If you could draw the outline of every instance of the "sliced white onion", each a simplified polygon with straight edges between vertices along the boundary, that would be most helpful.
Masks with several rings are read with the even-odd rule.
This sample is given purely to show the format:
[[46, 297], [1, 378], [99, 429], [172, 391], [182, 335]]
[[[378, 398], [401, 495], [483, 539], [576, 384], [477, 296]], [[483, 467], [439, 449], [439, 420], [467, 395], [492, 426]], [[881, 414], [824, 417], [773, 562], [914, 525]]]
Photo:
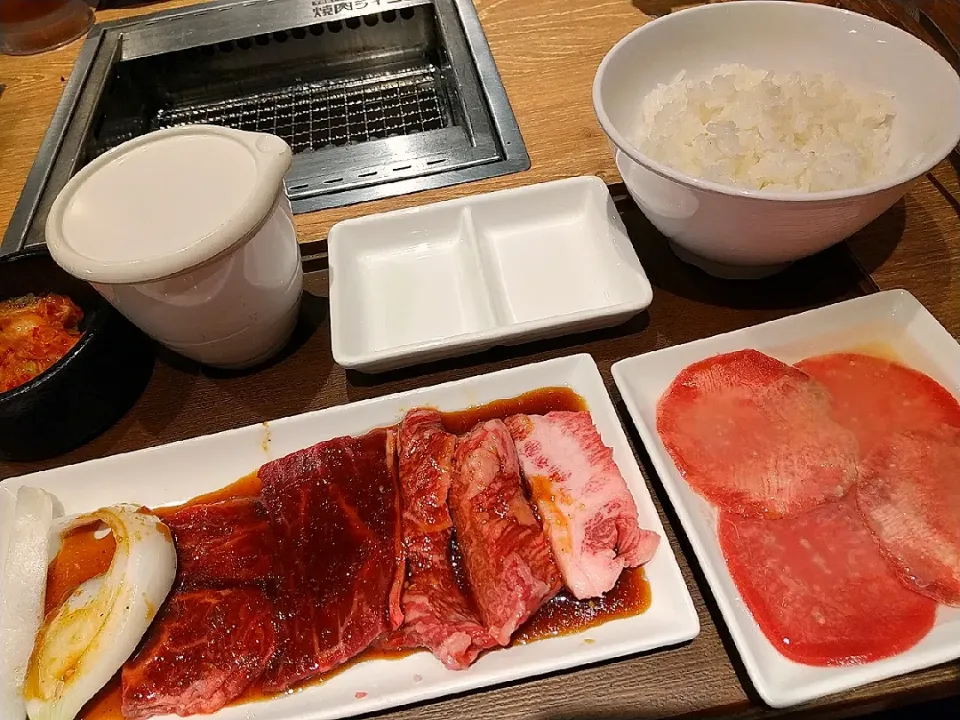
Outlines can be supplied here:
[[16, 496], [13, 492], [4, 487], [0, 487], [0, 584], [4, 575], [4, 570], [9, 543], [13, 530], [13, 525], [15, 516]]
[[169, 531], [156, 516], [141, 511], [135, 506], [122, 505], [110, 507], [72, 520], [63, 531], [102, 522], [110, 528], [116, 542], [116, 551], [108, 571], [78, 587], [41, 628], [28, 668], [25, 691], [26, 709], [31, 720], [73, 720], [82, 708], [113, 676], [133, 653], [171, 589], [176, 571], [176, 553]]
[[0, 574], [0, 719], [22, 720], [24, 713], [23, 689], [28, 663], [38, 628], [42, 622], [46, 584], [49, 531], [53, 521], [54, 505], [52, 497], [42, 490], [22, 486], [17, 493], [12, 513], [9, 509], [10, 496], [0, 502], [8, 509], [0, 509], [6, 538], [0, 540], [0, 548], [3, 558]]

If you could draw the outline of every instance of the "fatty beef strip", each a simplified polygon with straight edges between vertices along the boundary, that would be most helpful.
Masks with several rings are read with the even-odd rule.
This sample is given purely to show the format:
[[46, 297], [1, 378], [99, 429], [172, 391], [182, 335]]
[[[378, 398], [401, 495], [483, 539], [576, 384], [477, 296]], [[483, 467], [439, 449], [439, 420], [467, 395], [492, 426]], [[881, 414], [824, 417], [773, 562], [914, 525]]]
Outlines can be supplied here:
[[206, 589], [174, 592], [166, 602], [139, 652], [125, 664], [122, 673], [122, 713], [125, 720], [140, 720], [156, 715], [176, 714], [182, 716], [213, 713], [242, 695], [263, 673], [276, 649], [273, 602], [261, 588], [240, 587], [226, 589]]
[[836, 353], [806, 359], [796, 364], [798, 368], [825, 386], [832, 396], [834, 416], [840, 424], [854, 433], [858, 440], [861, 458], [867, 457], [877, 445], [882, 444], [893, 435], [914, 431], [935, 431], [943, 427], [960, 428], [960, 404], [949, 391], [927, 375], [887, 359], [856, 353]]
[[450, 493], [450, 508], [467, 576], [482, 619], [492, 637], [501, 645], [506, 646], [515, 630], [561, 588], [560, 574], [541, 526], [523, 492], [516, 449], [506, 425], [501, 420], [491, 420], [476, 427], [460, 439], [455, 454], [455, 471]]
[[856, 490], [857, 504], [867, 523], [902, 581], [909, 587], [941, 603], [960, 608], [960, 428], [940, 427], [930, 431], [902, 433], [877, 446], [864, 463], [864, 470]]
[[264, 691], [280, 692], [301, 681], [320, 675], [365, 650], [383, 633], [399, 628], [403, 618], [400, 602], [404, 576], [404, 560], [393, 430], [376, 430], [360, 437], [333, 438], [265, 465], [258, 471], [262, 483], [261, 496], [269, 514], [277, 545], [278, 649], [264, 677]]
[[640, 528], [635, 502], [613, 458], [612, 450], [604, 444], [588, 412], [553, 411], [543, 415], [515, 415], [507, 419], [506, 423], [515, 442], [520, 463], [566, 586], [577, 599], [596, 598], [613, 588], [624, 568], [642, 565], [652, 558], [660, 539], [656, 533]]
[[256, 498], [246, 497], [189, 506], [174, 513], [164, 519], [174, 538], [178, 560], [177, 584], [148, 632], [141, 650], [125, 664], [122, 674], [122, 703], [124, 718], [135, 720], [163, 714], [189, 715], [214, 712], [238, 698], [261, 677], [276, 649], [276, 610], [266, 590], [273, 587], [274, 541], [264, 505]]
[[858, 511], [852, 493], [845, 498], [787, 518], [775, 519], [746, 518], [723, 511], [718, 520], [719, 543], [732, 577], [748, 609], [771, 644], [788, 659], [808, 665], [833, 666], [874, 661], [903, 652], [921, 640], [934, 625], [937, 604], [904, 586], [883, 556]]
[[173, 534], [178, 555], [178, 585], [182, 587], [227, 587], [256, 584], [266, 587], [272, 582], [275, 549], [267, 511], [257, 497], [240, 497], [217, 502], [189, 506], [167, 517], [164, 521]]
[[778, 517], [804, 511], [843, 496], [857, 480], [859, 457], [856, 437], [835, 420], [830, 394], [823, 385], [804, 372], [757, 351], [743, 350], [709, 358], [686, 367], [674, 380], [659, 401], [657, 411], [657, 430], [667, 450], [692, 489], [719, 508], [750, 516]]
[[463, 669], [472, 664], [481, 651], [496, 644], [479, 619], [469, 600], [458, 586], [450, 556], [453, 525], [447, 501], [454, 470], [453, 464], [457, 437], [443, 430], [440, 413], [430, 409], [416, 409], [407, 413], [398, 428], [399, 480], [403, 509], [402, 521], [407, 563], [407, 575], [402, 597], [404, 622], [400, 629], [386, 638], [380, 645], [393, 649], [427, 647], [448, 669]]

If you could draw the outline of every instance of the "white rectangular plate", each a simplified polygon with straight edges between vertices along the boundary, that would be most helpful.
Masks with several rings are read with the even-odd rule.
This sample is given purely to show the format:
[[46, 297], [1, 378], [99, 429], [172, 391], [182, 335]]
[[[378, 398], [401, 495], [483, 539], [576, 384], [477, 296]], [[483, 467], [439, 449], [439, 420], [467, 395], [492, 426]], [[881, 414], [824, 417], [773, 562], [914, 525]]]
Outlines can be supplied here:
[[269, 461], [331, 437], [361, 433], [399, 421], [406, 410], [423, 404], [452, 412], [547, 386], [568, 386], [584, 398], [604, 442], [613, 449], [614, 458], [636, 500], [641, 526], [658, 532], [664, 539], [645, 571], [653, 593], [651, 607], [642, 615], [614, 620], [574, 635], [547, 639], [485, 654], [467, 671], [450, 671], [425, 651], [397, 660], [376, 660], [360, 663], [316, 686], [268, 701], [225, 708], [214, 715], [217, 720], [324, 720], [366, 713], [680, 643], [691, 639], [699, 633], [698, 617], [648, 490], [596, 366], [590, 355], [577, 355], [301, 415], [154, 448], [15, 478], [3, 482], [11, 489], [23, 484], [41, 487], [55, 494], [68, 514], [90, 511], [113, 503], [130, 502], [153, 507], [181, 503], [195, 496], [221, 488]]
[[613, 376], [660, 478], [688, 536], [751, 679], [763, 700], [773, 707], [785, 707], [947, 661], [960, 656], [960, 610], [940, 606], [934, 628], [918, 645], [895, 657], [863, 665], [832, 668], [806, 666], [784, 658], [763, 635], [736, 589], [720, 549], [716, 532], [716, 510], [689, 487], [672, 462], [656, 431], [656, 402], [679, 372], [690, 364], [721, 353], [748, 348], [757, 349], [790, 364], [809, 356], [837, 351], [876, 348], [892, 349], [903, 362], [931, 376], [960, 397], [960, 345], [913, 296], [904, 291], [891, 291], [860, 298], [744, 329], [623, 360], [613, 365]]
[[328, 236], [332, 349], [335, 360], [346, 367], [376, 372], [481, 350], [497, 345], [512, 344], [615, 325], [645, 309], [651, 302], [652, 290], [604, 182], [596, 177], [580, 177], [539, 184], [345, 221], [334, 226]]

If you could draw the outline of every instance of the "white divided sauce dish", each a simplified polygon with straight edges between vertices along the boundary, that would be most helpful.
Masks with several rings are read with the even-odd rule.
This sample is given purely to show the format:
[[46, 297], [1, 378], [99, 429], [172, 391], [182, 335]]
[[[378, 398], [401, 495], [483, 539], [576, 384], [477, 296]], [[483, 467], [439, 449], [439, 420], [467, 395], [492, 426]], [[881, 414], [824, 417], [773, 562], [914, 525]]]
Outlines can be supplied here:
[[508, 345], [621, 324], [648, 307], [653, 292], [604, 182], [596, 177], [576, 177], [344, 221], [332, 227], [328, 238], [332, 351], [341, 366], [375, 372], [481, 351], [497, 345]]
[[143, 331], [173, 351], [208, 365], [226, 368], [246, 368], [268, 359], [286, 345], [296, 324], [303, 281], [302, 264], [290, 205], [282, 180], [292, 161], [291, 148], [277, 136], [199, 125], [158, 131], [129, 141], [94, 160], [67, 183], [52, 207], [46, 226], [46, 242], [53, 259], [70, 274], [86, 281]]

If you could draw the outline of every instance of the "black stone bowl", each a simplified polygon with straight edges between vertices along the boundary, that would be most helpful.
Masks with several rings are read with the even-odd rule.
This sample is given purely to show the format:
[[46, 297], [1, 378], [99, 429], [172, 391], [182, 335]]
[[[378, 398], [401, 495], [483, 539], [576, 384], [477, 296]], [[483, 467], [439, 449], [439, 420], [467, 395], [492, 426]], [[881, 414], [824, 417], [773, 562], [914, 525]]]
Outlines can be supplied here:
[[83, 310], [82, 337], [66, 355], [42, 374], [22, 385], [0, 395], [0, 459], [18, 461], [49, 459], [75, 449], [99, 435], [118, 421], [135, 403], [152, 374], [154, 355], [151, 342], [94, 290], [90, 285], [67, 274], [50, 257], [45, 247], [40, 246], [0, 257], [0, 300], [31, 294], [57, 293], [68, 296]]

